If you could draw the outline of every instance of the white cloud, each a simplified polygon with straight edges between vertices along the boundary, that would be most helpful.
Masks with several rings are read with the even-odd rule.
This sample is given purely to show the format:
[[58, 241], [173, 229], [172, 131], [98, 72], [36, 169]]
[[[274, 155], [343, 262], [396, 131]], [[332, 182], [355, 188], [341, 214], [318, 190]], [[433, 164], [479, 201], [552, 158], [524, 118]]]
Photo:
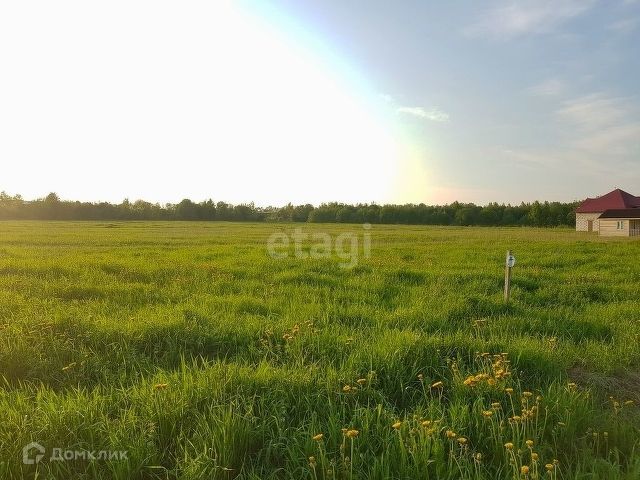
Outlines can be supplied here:
[[541, 0], [535, 1], [530, 0], [526, 1], [512, 1], [504, 2], [482, 15], [477, 22], [466, 29], [465, 34], [474, 37], [488, 37], [498, 39], [506, 39], [523, 35], [546, 33], [550, 32], [563, 23], [586, 12], [595, 4], [595, 0]]
[[[602, 91], [564, 101], [554, 113], [555, 121], [554, 128], [561, 134], [557, 144], [544, 147], [520, 148], [506, 148], [496, 154], [517, 165], [535, 170], [545, 169], [552, 170], [557, 174], [601, 176], [599, 178], [620, 178], [622, 165], [634, 165], [640, 152], [640, 106], [636, 97], [614, 97]], [[624, 179], [630, 181], [640, 177], [633, 172]]]
[[556, 112], [560, 120], [570, 133], [569, 146], [585, 155], [609, 161], [637, 155], [640, 148], [640, 123], [638, 119], [639, 108], [636, 99], [632, 97], [613, 97], [599, 92], [568, 101]]
[[628, 34], [636, 30], [640, 24], [640, 17], [633, 17], [629, 18], [625, 18], [609, 24], [608, 29], [617, 33], [624, 34]]
[[576, 127], [583, 133], [592, 133], [595, 131], [617, 125], [621, 123], [625, 123], [629, 118], [633, 104], [632, 99], [609, 96], [602, 92], [598, 92], [563, 102], [562, 106], [556, 112], [558, 118], [562, 121], [568, 122], [571, 126]]
[[640, 141], [640, 122], [613, 125], [591, 135], [584, 136], [573, 144], [583, 150], [608, 156], [620, 156], [633, 155], [639, 153]]
[[624, 156], [637, 154], [640, 147], [640, 123], [638, 119], [639, 109], [636, 100], [632, 97], [611, 97], [602, 92], [598, 92], [565, 102], [556, 113], [563, 126], [571, 133], [570, 146], [587, 154], [595, 155], [605, 158]]
[[442, 111], [436, 107], [427, 110], [422, 107], [415, 107], [401, 106], [396, 109], [397, 114], [404, 114], [414, 116], [420, 118], [429, 120], [437, 122], [448, 122], [450, 118], [448, 114]]
[[550, 78], [538, 84], [533, 86], [528, 89], [529, 93], [535, 96], [556, 96], [560, 94], [564, 91], [565, 87], [564, 83], [560, 80], [556, 78]]
[[387, 106], [392, 108], [395, 113], [399, 115], [405, 115], [436, 122], [444, 123], [450, 120], [449, 114], [443, 111], [437, 106], [428, 109], [421, 106], [412, 106], [404, 105], [392, 95], [384, 93], [380, 93], [379, 97]]

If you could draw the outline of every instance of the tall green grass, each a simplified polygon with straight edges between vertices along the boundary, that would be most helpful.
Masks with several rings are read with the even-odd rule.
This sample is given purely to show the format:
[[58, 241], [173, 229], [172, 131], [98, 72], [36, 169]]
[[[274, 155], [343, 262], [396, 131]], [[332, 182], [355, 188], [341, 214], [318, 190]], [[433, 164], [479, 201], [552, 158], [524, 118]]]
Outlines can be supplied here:
[[[4, 222], [0, 224], [0, 478], [317, 479], [500, 479], [539, 478], [568, 479], [640, 479], [640, 295], [640, 242], [624, 239], [604, 239], [567, 230], [374, 226], [372, 230], [372, 254], [350, 269], [340, 268], [341, 259], [273, 259], [267, 254], [266, 241], [273, 232], [293, 232], [293, 225], [197, 223]], [[127, 451], [127, 459], [48, 461], [23, 466], [21, 449], [33, 440], [50, 449]], [[511, 303], [502, 301], [503, 262], [507, 248], [517, 255]], [[359, 225], [303, 225], [307, 232], [362, 233]]]

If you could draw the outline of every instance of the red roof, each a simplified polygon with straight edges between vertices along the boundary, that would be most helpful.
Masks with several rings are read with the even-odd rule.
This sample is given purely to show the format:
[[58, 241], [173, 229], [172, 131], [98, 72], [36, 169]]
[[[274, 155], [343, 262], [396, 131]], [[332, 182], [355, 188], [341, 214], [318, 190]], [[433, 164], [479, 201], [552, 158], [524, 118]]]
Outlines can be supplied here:
[[619, 189], [617, 189], [607, 194], [593, 199], [589, 198], [580, 205], [576, 211], [576, 213], [600, 213], [609, 210], [619, 210], [640, 207], [640, 198]]
[[640, 218], [640, 208], [631, 208], [633, 209], [613, 210], [608, 210], [603, 213], [599, 217], [599, 219], [635, 219]]

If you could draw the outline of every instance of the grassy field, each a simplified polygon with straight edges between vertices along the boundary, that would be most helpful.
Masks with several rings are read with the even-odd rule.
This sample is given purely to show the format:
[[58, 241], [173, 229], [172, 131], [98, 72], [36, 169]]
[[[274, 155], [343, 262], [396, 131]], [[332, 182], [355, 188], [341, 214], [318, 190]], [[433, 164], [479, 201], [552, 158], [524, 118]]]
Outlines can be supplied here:
[[[342, 258], [298, 258], [292, 253], [284, 258], [270, 257], [266, 243], [273, 233], [291, 234], [295, 228], [332, 235], [353, 231], [361, 251], [365, 232], [360, 225], [294, 225], [209, 223], [52, 223], [0, 222], [0, 478], [242, 479], [618, 479], [640, 479], [640, 241], [605, 239], [568, 230], [375, 226], [370, 231], [371, 255], [359, 254], [355, 267], [342, 268]], [[511, 248], [516, 256], [511, 303], [502, 302], [504, 255]], [[23, 465], [23, 446], [36, 441], [47, 449], [44, 458], [34, 465]], [[54, 449], [83, 453], [63, 461], [49, 458]], [[115, 458], [106, 452], [126, 451], [126, 458]]]

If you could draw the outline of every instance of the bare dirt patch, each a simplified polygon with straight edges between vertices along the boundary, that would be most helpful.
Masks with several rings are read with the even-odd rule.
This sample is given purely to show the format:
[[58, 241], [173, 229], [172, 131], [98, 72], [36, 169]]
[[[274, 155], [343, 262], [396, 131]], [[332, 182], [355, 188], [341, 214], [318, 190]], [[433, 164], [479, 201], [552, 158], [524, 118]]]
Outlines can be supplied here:
[[580, 385], [594, 387], [595, 390], [615, 399], [625, 401], [632, 400], [636, 409], [640, 404], [640, 370], [636, 369], [628, 371], [622, 371], [611, 374], [606, 374], [588, 371], [581, 367], [575, 367], [569, 370], [569, 376], [572, 380]]

